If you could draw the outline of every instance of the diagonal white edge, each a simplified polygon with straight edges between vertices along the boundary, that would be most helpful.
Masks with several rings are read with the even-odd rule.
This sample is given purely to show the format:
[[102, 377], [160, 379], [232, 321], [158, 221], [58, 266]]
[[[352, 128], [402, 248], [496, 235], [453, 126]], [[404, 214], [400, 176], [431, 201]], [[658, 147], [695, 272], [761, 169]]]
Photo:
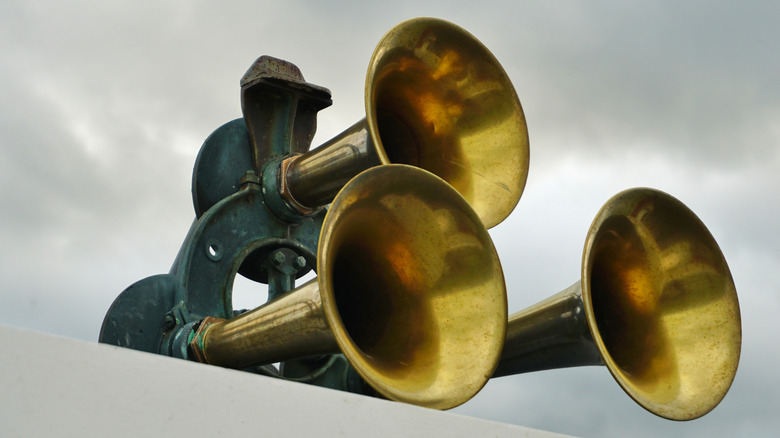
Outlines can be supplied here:
[[320, 437], [508, 437], [549, 438], [563, 435], [500, 423], [327, 389], [90, 342], [0, 326], [0, 435], [11, 437], [82, 437], [213, 436], [238, 433], [251, 436], [300, 437], [308, 435]]

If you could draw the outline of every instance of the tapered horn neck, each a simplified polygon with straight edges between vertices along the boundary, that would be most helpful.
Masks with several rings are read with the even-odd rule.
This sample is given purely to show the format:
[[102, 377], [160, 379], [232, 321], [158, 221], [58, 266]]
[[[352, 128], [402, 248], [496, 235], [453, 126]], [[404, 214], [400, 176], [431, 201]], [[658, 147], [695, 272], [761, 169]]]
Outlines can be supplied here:
[[591, 335], [582, 298], [582, 287], [579, 281], [568, 288], [530, 307], [511, 315], [508, 320], [506, 341], [499, 364], [492, 377], [498, 377], [535, 371], [589, 365], [605, 365]]

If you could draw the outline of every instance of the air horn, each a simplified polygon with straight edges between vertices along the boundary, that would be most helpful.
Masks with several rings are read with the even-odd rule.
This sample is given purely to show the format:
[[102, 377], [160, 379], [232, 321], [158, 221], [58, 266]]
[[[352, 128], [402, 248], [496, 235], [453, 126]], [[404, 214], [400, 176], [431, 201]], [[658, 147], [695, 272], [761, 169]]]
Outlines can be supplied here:
[[237, 368], [323, 354], [342, 352], [359, 375], [381, 395], [390, 399], [445, 410], [467, 401], [483, 387], [498, 362], [505, 335], [507, 310], [505, 287], [500, 263], [488, 233], [469, 205], [453, 188], [427, 171], [404, 165], [377, 166], [358, 175], [341, 190], [327, 212], [319, 239], [317, 259], [317, 278], [257, 308], [230, 319], [207, 317], [190, 334], [174, 334], [174, 338], [189, 340], [188, 355], [206, 363]]
[[[344, 184], [361, 171], [376, 165], [394, 163], [408, 164], [426, 169], [448, 182], [471, 204], [487, 228], [494, 226], [508, 216], [518, 202], [526, 182], [529, 160], [528, 133], [523, 111], [516, 93], [504, 70], [489, 50], [468, 32], [449, 22], [431, 18], [418, 18], [401, 23], [386, 34], [378, 44], [370, 60], [365, 87], [366, 117], [318, 148], [302, 154], [283, 157], [269, 164], [266, 173], [278, 175], [279, 190], [286, 202], [299, 213], [307, 213], [329, 203]], [[248, 79], [242, 81], [242, 104], [248, 131], [253, 143], [269, 142], [269, 135], [280, 128], [267, 123], [268, 99], [259, 99], [252, 91], [252, 81]], [[254, 147], [256, 168], [272, 153], [272, 147]], [[285, 104], [297, 109], [295, 102]]]
[[621, 387], [640, 405], [656, 415], [673, 420], [695, 419], [711, 411], [728, 392], [737, 369], [741, 347], [741, 318], [735, 286], [721, 250], [701, 220], [680, 201], [665, 193], [651, 189], [639, 188], [620, 192], [601, 208], [588, 232], [583, 254], [581, 281], [542, 302], [510, 316], [505, 346], [495, 377], [538, 370], [587, 365], [605, 365]]

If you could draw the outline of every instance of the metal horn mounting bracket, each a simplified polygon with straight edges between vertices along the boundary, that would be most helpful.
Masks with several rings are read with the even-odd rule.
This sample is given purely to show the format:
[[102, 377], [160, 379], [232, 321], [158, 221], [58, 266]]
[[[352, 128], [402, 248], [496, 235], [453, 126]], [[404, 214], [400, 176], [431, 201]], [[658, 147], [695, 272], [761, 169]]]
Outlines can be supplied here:
[[[241, 79], [242, 118], [227, 123], [215, 130], [205, 141], [200, 150], [193, 169], [192, 194], [196, 217], [169, 272], [140, 280], [123, 291], [116, 299], [105, 317], [99, 338], [100, 342], [159, 354], [188, 358], [188, 344], [200, 321], [207, 317], [228, 319], [241, 312], [233, 310], [231, 293], [234, 277], [238, 273], [252, 280], [269, 284], [269, 300], [292, 289], [296, 279], [316, 268], [317, 243], [325, 213], [323, 209], [301, 214], [280, 196], [278, 171], [282, 159], [308, 151], [316, 129], [316, 113], [331, 104], [329, 89], [305, 82], [299, 69], [289, 62], [262, 55]], [[330, 358], [295, 361], [291, 366], [293, 380], [316, 381], [324, 386], [361, 391], [366, 387], [340, 355]], [[276, 374], [275, 370], [262, 365], [253, 371], [265, 374]]]

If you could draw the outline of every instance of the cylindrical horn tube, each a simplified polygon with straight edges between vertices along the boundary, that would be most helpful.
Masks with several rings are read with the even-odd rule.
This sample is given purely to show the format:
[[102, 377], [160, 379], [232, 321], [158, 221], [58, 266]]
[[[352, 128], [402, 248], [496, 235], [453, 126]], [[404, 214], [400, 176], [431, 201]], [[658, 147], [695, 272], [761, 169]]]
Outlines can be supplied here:
[[375, 145], [369, 133], [367, 121], [363, 119], [315, 150], [308, 153], [290, 158], [288, 162], [283, 164], [285, 168], [281, 177], [286, 179], [286, 185], [293, 203], [310, 208], [318, 207], [330, 203], [341, 188], [353, 177], [368, 168], [382, 164], [377, 153]]
[[241, 369], [255, 365], [279, 362], [288, 359], [321, 354], [338, 353], [338, 348], [323, 311], [319, 288], [315, 279], [255, 309], [228, 320], [209, 318], [203, 321], [195, 336], [192, 350], [198, 361], [215, 365]]
[[506, 339], [499, 364], [493, 377], [497, 377], [535, 371], [587, 365], [604, 365], [601, 356], [591, 336], [582, 299], [581, 283], [577, 282], [570, 287], [535, 305], [511, 315], [508, 322]]

